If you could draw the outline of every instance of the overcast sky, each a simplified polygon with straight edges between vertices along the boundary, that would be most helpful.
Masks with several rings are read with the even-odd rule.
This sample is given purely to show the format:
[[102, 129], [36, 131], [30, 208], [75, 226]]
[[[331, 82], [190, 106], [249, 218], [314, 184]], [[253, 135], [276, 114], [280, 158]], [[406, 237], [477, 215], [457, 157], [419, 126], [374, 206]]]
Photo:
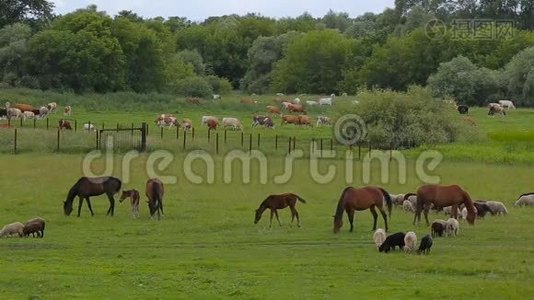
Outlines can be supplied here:
[[296, 17], [306, 11], [315, 17], [320, 17], [326, 14], [329, 9], [338, 12], [347, 12], [352, 18], [367, 12], [381, 13], [386, 7], [394, 7], [394, 0], [184, 0], [77, 0], [49, 0], [55, 4], [55, 12], [59, 14], [65, 14], [80, 8], [84, 8], [91, 4], [96, 4], [99, 10], [105, 11], [112, 16], [122, 10], [130, 10], [145, 18], [150, 18], [160, 16], [165, 17], [174, 16], [185, 17], [194, 21], [201, 21], [210, 16], [219, 16], [235, 13], [241, 15], [251, 12], [258, 13], [264, 16], [280, 18], [281, 17]]

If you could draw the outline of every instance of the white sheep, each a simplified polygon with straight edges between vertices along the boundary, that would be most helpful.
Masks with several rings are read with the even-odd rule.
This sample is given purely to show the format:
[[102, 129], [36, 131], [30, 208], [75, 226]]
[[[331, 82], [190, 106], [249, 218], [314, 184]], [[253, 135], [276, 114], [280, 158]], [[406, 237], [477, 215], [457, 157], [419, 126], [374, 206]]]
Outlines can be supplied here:
[[10, 236], [16, 234], [18, 234], [20, 238], [21, 236], [22, 238], [24, 225], [22, 223], [18, 222], [13, 222], [15, 223], [8, 224], [3, 227], [1, 231], [0, 229], [0, 239], [1, 237]]
[[385, 231], [381, 228], [379, 228], [374, 232], [373, 237], [373, 239], [375, 244], [377, 248], [378, 249], [386, 239], [386, 235]]
[[505, 205], [501, 202], [497, 201], [487, 201], [486, 203], [490, 208], [492, 212], [493, 215], [507, 215], [508, 212]]
[[415, 233], [411, 231], [407, 233], [406, 234], [404, 238], [404, 245], [405, 243], [404, 250], [406, 252], [411, 252], [415, 250], [416, 249], [417, 241], [417, 237]]
[[520, 196], [516, 202], [513, 204], [516, 206], [527, 206], [534, 205], [534, 193], [527, 193], [529, 194], [524, 194]]
[[404, 200], [402, 205], [404, 213], [405, 212], [410, 212], [415, 213], [415, 209], [412, 203], [408, 200]]
[[450, 236], [452, 235], [456, 236], [459, 232], [459, 223], [456, 219], [452, 218], [450, 218], [446, 221], [445, 234], [446, 236]]
[[[452, 206], [447, 206], [443, 208], [443, 210], [444, 214], [452, 217], [453, 214], [452, 213], [453, 209], [452, 211]], [[457, 215], [458, 217], [461, 215], [461, 211], [458, 207], [457, 209]]]

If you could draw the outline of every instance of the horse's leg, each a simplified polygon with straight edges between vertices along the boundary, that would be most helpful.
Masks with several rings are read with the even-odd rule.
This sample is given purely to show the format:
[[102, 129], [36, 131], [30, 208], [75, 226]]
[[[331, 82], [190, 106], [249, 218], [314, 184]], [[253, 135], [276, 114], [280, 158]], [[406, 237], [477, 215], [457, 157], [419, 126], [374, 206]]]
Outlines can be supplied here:
[[429, 226], [428, 214], [429, 212], [430, 206], [428, 205], [429, 206], [425, 206], [424, 209], [424, 214], [426, 222], [426, 225]]
[[78, 212], [77, 216], [80, 217], [81, 211], [81, 207], [83, 203], [83, 198], [81, 197], [79, 197], [79, 201]]
[[160, 212], [161, 210], [161, 215], [164, 215], [163, 208], [163, 200], [162, 202], [163, 197], [160, 197], [159, 206]]
[[[376, 211], [375, 205], [374, 205], [369, 208], [373, 216], [374, 221], [373, 224], [373, 231], [377, 230], [376, 229], [378, 213]], [[386, 230], [387, 232], [387, 229]]]
[[114, 207], [115, 201], [113, 197], [113, 195], [109, 194], [107, 194], [110, 205], [109, 209], [108, 210], [107, 215], [111, 214], [112, 217], [114, 214]]
[[453, 204], [455, 205], [452, 205], [451, 216], [452, 218], [457, 219], [457, 214], [458, 208], [457, 204]]
[[277, 211], [275, 208], [274, 212], [277, 220], [279, 224], [279, 226], [282, 226], [280, 220], [279, 221], [279, 216]]
[[354, 216], [354, 210], [346, 210], [347, 216], [348, 216], [348, 220], [350, 225], [350, 227], [349, 231], [352, 232], [353, 232], [353, 228], [354, 228], [353, 224]]
[[89, 197], [86, 197], [86, 200], [87, 204], [92, 216], [94, 216], [94, 212], [93, 212], [91, 203]]

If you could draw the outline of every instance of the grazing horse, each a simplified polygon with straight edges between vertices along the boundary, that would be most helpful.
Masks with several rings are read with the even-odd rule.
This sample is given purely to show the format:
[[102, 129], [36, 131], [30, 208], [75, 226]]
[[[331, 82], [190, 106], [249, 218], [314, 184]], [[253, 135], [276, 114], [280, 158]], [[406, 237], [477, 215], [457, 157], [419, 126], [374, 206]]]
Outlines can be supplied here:
[[292, 193], [286, 193], [282, 194], [278, 194], [270, 195], [261, 203], [259, 207], [255, 212], [255, 217], [254, 224], [257, 224], [261, 217], [263, 213], [266, 209], [270, 209], [271, 212], [270, 217], [270, 229], [272, 225], [273, 214], [276, 215], [276, 219], [281, 227], [281, 225], [277, 211], [279, 209], [283, 209], [289, 206], [292, 216], [291, 223], [293, 222], [296, 216], [297, 222], [297, 226], [300, 227], [300, 222], [298, 213], [295, 207], [297, 200], [303, 203], [307, 203], [304, 199], [297, 195]]
[[84, 198], [93, 217], [94, 215], [89, 197], [101, 195], [105, 193], [107, 195], [110, 205], [106, 214], [113, 216], [114, 212], [114, 205], [115, 201], [113, 197], [120, 190], [122, 183], [120, 179], [113, 177], [97, 177], [91, 178], [85, 177], [81, 177], [72, 187], [69, 191], [66, 199], [64, 202], [64, 212], [66, 216], [70, 215], [73, 209], [72, 205], [75, 197], [78, 196], [79, 200], [78, 212], [77, 216], [80, 217], [81, 208]]
[[376, 230], [377, 220], [378, 215], [375, 208], [379, 209], [384, 219], [386, 232], [388, 230], [388, 226], [386, 213], [383, 208], [384, 204], [384, 198], [388, 209], [388, 213], [391, 220], [392, 201], [388, 192], [383, 189], [378, 187], [369, 186], [357, 189], [352, 187], [348, 187], [344, 189], [339, 200], [334, 218], [334, 233], [338, 233], [343, 224], [342, 219], [343, 211], [346, 211], [350, 225], [350, 232], [352, 232], [354, 227], [353, 224], [354, 214], [355, 210], [360, 211], [370, 209], [374, 219], [373, 230]]
[[164, 190], [163, 184], [158, 178], [149, 179], [146, 183], [146, 193], [145, 193], [148, 198], [148, 204], [151, 217], [153, 217], [156, 212], [158, 216], [158, 220], [160, 220], [160, 210], [163, 215], [163, 203], [162, 205], [163, 200]]
[[432, 203], [435, 208], [442, 208], [448, 206], [452, 206], [452, 217], [457, 218], [457, 209], [460, 204], [464, 204], [467, 210], [467, 220], [469, 224], [473, 225], [476, 217], [476, 213], [474, 205], [468, 193], [458, 186], [457, 185], [443, 186], [430, 184], [421, 186], [417, 191], [417, 201], [416, 210], [413, 223], [414, 225], [420, 221], [421, 213], [424, 209], [424, 214], [427, 226], [429, 225], [428, 216], [428, 212]]
[[123, 191], [119, 200], [121, 204], [126, 198], [130, 198], [131, 205], [132, 209], [132, 216], [135, 217], [139, 217], [139, 203], [140, 197], [139, 193], [136, 189], [132, 189], [132, 190]]

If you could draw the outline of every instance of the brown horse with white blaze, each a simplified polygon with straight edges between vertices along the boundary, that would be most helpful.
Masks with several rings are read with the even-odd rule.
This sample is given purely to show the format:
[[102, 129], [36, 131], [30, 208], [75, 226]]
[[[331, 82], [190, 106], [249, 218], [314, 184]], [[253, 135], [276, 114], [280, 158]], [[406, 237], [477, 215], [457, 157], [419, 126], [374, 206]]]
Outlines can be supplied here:
[[390, 219], [391, 219], [392, 201], [389, 193], [380, 187], [368, 186], [369, 187], [358, 188], [348, 187], [343, 190], [334, 217], [334, 233], [338, 233], [343, 224], [342, 219], [343, 212], [346, 211], [350, 225], [350, 232], [352, 232], [354, 227], [353, 225], [354, 215], [354, 211], [361, 211], [369, 209], [374, 217], [373, 230], [376, 230], [378, 214], [376, 208], [380, 211], [384, 220], [386, 232], [388, 230], [388, 226], [386, 213], [384, 210], [384, 199], [387, 206]]
[[431, 184], [421, 186], [417, 191], [417, 199], [416, 212], [415, 212], [413, 224], [419, 223], [421, 215], [421, 211], [424, 211], [424, 214], [427, 226], [429, 226], [428, 213], [432, 203], [435, 208], [441, 208], [449, 206], [452, 206], [452, 214], [453, 218], [457, 218], [457, 209], [460, 204], [464, 204], [467, 210], [467, 220], [469, 224], [473, 225], [476, 217], [476, 213], [474, 205], [469, 194], [457, 185], [443, 186]]
[[146, 191], [145, 193], [148, 198], [148, 205], [151, 217], [153, 217], [156, 212], [158, 216], [158, 220], [160, 220], [160, 211], [163, 215], [163, 201], [164, 189], [163, 184], [158, 178], [149, 179], [146, 183]]
[[270, 217], [270, 228], [272, 225], [273, 214], [276, 215], [276, 218], [280, 226], [281, 226], [277, 210], [282, 209], [289, 207], [291, 211], [292, 215], [291, 223], [293, 222], [296, 216], [297, 222], [297, 226], [300, 227], [299, 215], [295, 207], [297, 200], [303, 203], [307, 203], [304, 199], [297, 195], [292, 193], [285, 193], [283, 194], [278, 194], [270, 195], [261, 203], [259, 207], [255, 212], [255, 217], [254, 224], [257, 224], [261, 217], [263, 213], [266, 209], [270, 209], [271, 212]]

